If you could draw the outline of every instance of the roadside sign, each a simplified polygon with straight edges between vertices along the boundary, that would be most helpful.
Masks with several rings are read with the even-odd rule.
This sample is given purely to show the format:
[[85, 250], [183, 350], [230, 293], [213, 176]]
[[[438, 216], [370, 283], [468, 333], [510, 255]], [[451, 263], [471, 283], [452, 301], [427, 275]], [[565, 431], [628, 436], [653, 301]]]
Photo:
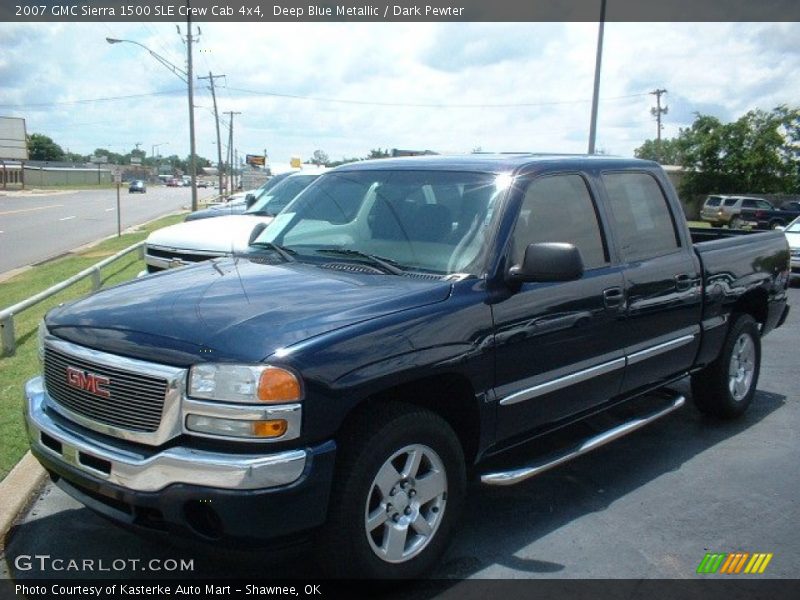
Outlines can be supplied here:
[[16, 160], [25, 160], [29, 159], [27, 147], [25, 119], [1, 116], [0, 119], [0, 158]]
[[130, 163], [133, 165], [140, 165], [142, 161], [140, 157], [134, 157], [132, 156], [130, 160]]
[[292, 156], [290, 160], [290, 166], [293, 168], [300, 168], [302, 167], [301, 158], [298, 156]]
[[246, 164], [253, 166], [264, 167], [265, 165], [265, 157], [262, 155], [258, 155], [246, 154]]
[[115, 173], [114, 176], [114, 183], [117, 184], [121, 184], [122, 180], [121, 174], [119, 173]]

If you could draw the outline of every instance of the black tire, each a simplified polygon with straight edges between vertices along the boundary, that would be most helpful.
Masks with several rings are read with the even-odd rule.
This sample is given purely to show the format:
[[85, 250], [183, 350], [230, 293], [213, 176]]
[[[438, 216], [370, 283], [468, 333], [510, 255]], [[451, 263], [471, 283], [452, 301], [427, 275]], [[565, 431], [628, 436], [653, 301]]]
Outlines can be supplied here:
[[[432, 412], [410, 405], [392, 402], [363, 412], [346, 425], [339, 439], [336, 473], [329, 506], [328, 519], [319, 536], [317, 547], [319, 560], [327, 575], [333, 577], [387, 579], [405, 579], [418, 577], [433, 567], [445, 550], [463, 503], [466, 481], [464, 456], [458, 438], [447, 422]], [[391, 472], [391, 466], [400, 475], [412, 461], [401, 452], [409, 448], [425, 448], [418, 472], [423, 476], [405, 481], [405, 487], [392, 483], [390, 492], [384, 496], [377, 483], [379, 473]], [[408, 557], [393, 563], [379, 556], [380, 545], [390, 548], [389, 538], [399, 531], [402, 536], [401, 553], [409, 552]], [[443, 472], [446, 489], [444, 493], [420, 506], [414, 504], [414, 499], [428, 494], [423, 481], [441, 482]], [[367, 520], [376, 514], [380, 522], [369, 535]], [[422, 518], [431, 529], [429, 537], [418, 533]], [[396, 498], [397, 507], [389, 501]], [[389, 460], [400, 453], [394, 461]]]
[[776, 229], [779, 227], [785, 227], [785, 223], [783, 221], [779, 220], [775, 220], [771, 222], [770, 221], [769, 228], [772, 229]]
[[[732, 419], [740, 416], [748, 409], [756, 390], [759, 376], [761, 355], [760, 332], [754, 318], [747, 314], [732, 315], [727, 336], [719, 356], [715, 361], [702, 370], [692, 375], [691, 382], [693, 400], [698, 409], [705, 414], [724, 419]], [[752, 369], [749, 379], [743, 374]], [[746, 349], [747, 344], [751, 344], [749, 354]], [[732, 374], [735, 369], [736, 377]]]
[[743, 221], [738, 217], [733, 217], [729, 223], [729, 229], [741, 229], [743, 225]]
[[712, 228], [720, 228], [724, 225], [722, 223], [712, 222], [711, 225]]

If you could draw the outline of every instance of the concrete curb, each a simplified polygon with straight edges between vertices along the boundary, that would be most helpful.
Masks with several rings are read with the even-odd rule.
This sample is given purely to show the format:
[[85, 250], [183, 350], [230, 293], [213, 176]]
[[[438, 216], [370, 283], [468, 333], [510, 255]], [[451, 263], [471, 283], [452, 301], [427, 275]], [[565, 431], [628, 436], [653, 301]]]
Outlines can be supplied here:
[[46, 476], [45, 471], [31, 453], [27, 452], [24, 456], [11, 471], [0, 483], [0, 550], [4, 547], [5, 537], [20, 515], [28, 506], [36, 489], [42, 484]]

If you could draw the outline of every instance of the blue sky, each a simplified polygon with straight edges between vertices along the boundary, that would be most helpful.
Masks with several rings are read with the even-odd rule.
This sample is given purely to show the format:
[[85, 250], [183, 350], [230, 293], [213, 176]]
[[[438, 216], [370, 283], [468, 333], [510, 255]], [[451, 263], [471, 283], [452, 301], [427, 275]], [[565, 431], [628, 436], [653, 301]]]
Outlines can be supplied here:
[[[241, 154], [268, 151], [272, 162], [287, 162], [292, 154], [307, 158], [320, 147], [332, 158], [366, 155], [371, 147], [426, 148], [442, 152], [468, 152], [472, 150], [585, 152], [587, 141], [597, 25], [589, 23], [350, 23], [234, 24], [200, 23], [202, 32], [195, 54], [196, 74], [226, 73], [226, 85], [217, 92], [221, 111], [241, 111], [235, 122], [235, 146]], [[131, 44], [108, 45], [106, 36], [137, 40], [183, 67], [183, 46], [173, 23], [28, 24], [1, 23], [0, 28], [0, 115], [26, 117], [28, 131], [45, 133], [70, 150], [87, 154], [99, 146], [126, 153], [139, 141], [148, 154], [155, 143], [162, 154], [188, 155], [188, 117], [184, 84], [141, 49]], [[732, 120], [750, 109], [800, 103], [800, 24], [608, 23], [606, 33], [597, 146], [612, 154], [628, 155], [647, 138], [655, 137], [655, 124], [649, 111], [655, 99], [646, 93], [657, 87], [668, 89], [664, 136], [670, 136], [691, 122], [696, 111]], [[198, 153], [212, 159], [216, 152], [211, 96], [201, 83], [196, 98]], [[79, 100], [143, 94], [126, 100], [73, 103]], [[317, 100], [262, 95], [266, 92], [311, 97]], [[223, 125], [223, 144], [227, 144], [227, 130]]]

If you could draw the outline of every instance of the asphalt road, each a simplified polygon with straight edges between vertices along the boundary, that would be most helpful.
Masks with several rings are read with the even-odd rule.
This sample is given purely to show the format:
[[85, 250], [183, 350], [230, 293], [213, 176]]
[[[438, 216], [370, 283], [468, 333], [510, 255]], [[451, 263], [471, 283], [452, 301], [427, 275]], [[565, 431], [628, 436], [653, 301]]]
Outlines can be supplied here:
[[[523, 484], [502, 489], [470, 485], [465, 513], [453, 543], [432, 577], [438, 578], [560, 578], [571, 579], [586, 578], [796, 578], [800, 567], [800, 503], [797, 496], [800, 489], [800, 394], [798, 390], [796, 345], [800, 332], [800, 288], [789, 290], [794, 310], [787, 323], [764, 339], [762, 371], [754, 403], [742, 420], [721, 423], [702, 417], [691, 404], [644, 429]], [[105, 521], [48, 484], [23, 520], [9, 533], [0, 565], [0, 578], [73, 577], [162, 578], [169, 573], [142, 571], [141, 564], [152, 559], [193, 558], [193, 571], [179, 574], [190, 577], [313, 578], [318, 573], [310, 553], [302, 550], [300, 556], [277, 558], [200, 545], [172, 546], [173, 541], [146, 541]], [[765, 574], [757, 576], [696, 575], [696, 569], [706, 552], [774, 552]], [[138, 559], [140, 567], [116, 572], [81, 573], [14, 566], [20, 556], [37, 554], [66, 559]], [[453, 580], [448, 591], [458, 593], [464, 584]], [[687, 385], [677, 386], [689, 395]]]
[[[13, 269], [42, 261], [69, 251], [77, 247], [113, 234], [117, 232], [116, 191], [112, 189], [105, 189], [19, 196], [9, 195], [0, 195], [0, 274]], [[188, 208], [191, 203], [191, 188], [171, 188], [160, 186], [149, 187], [146, 194], [128, 194], [127, 186], [123, 186], [120, 195], [122, 229], [153, 219], [181, 208]], [[200, 189], [197, 194], [200, 199], [214, 194], [212, 189]]]

